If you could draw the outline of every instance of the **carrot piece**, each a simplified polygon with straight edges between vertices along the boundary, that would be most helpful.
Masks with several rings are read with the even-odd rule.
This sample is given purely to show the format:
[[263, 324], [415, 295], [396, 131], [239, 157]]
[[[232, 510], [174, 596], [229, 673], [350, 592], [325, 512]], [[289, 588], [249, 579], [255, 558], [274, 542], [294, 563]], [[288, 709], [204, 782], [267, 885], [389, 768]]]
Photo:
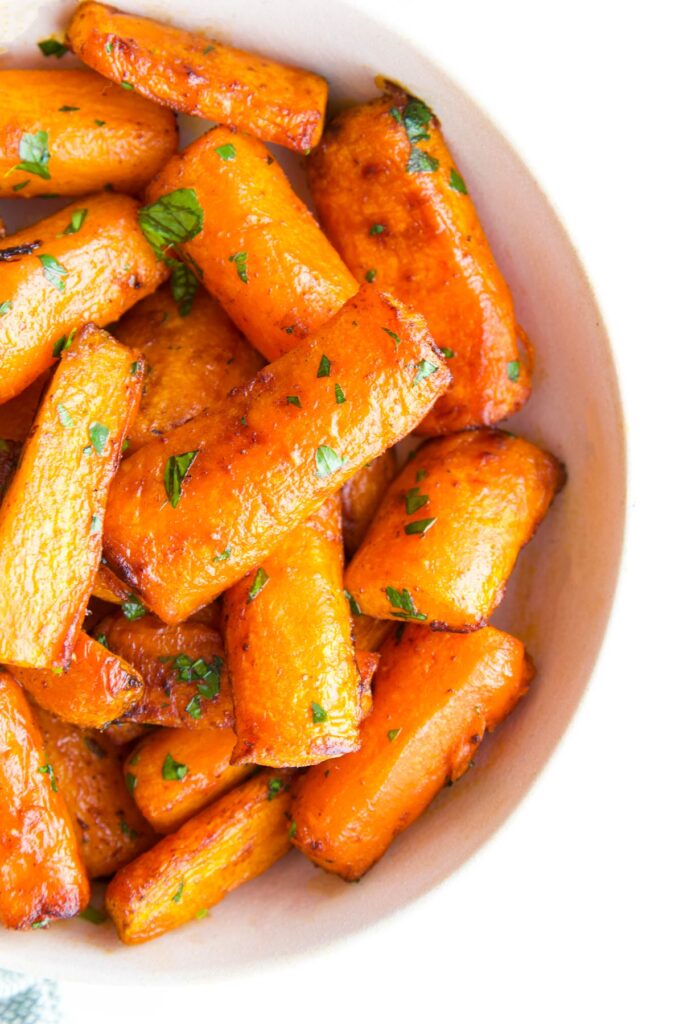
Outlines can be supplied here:
[[530, 372], [519, 353], [512, 297], [492, 253], [463, 180], [441, 134], [438, 121], [424, 103], [394, 88], [386, 97], [343, 111], [327, 128], [321, 144], [308, 161], [309, 184], [324, 229], [357, 279], [371, 281], [422, 312], [453, 373], [453, 384], [418, 428], [418, 433], [445, 434], [473, 425], [493, 424], [520, 408], [530, 393]]
[[103, 728], [102, 734], [118, 748], [127, 747], [132, 743], [136, 742], [146, 736], [153, 734], [157, 731], [156, 727], [130, 721], [124, 720], [113, 722]]
[[288, 813], [291, 799], [289, 788], [291, 773], [282, 770], [260, 772], [187, 821], [177, 832], [164, 838], [154, 847], [117, 873], [107, 888], [106, 907], [123, 942], [133, 945], [154, 938], [195, 918], [205, 916], [207, 910], [240, 885], [260, 875], [288, 851], [290, 842]]
[[362, 720], [368, 717], [372, 710], [373, 703], [372, 692], [372, 682], [379, 664], [380, 658], [377, 653], [356, 649], [356, 660], [360, 677], [360, 719]]
[[106, 77], [131, 87], [145, 96], [175, 110], [239, 128], [263, 139], [303, 153], [318, 143], [321, 134], [327, 96], [327, 85], [324, 79], [310, 72], [278, 63], [187, 31], [123, 12], [102, 3], [86, 2], [79, 5], [68, 28], [67, 39], [74, 52], [87, 64]]
[[396, 471], [396, 455], [391, 449], [361, 468], [344, 486], [341, 491], [342, 501], [343, 528], [344, 544], [347, 554], [352, 555], [358, 548]]
[[237, 740], [232, 759], [234, 764], [254, 763], [272, 766], [307, 766], [358, 748], [360, 712], [360, 679], [351, 639], [351, 615], [342, 588], [343, 560], [340, 501], [337, 494], [281, 541], [275, 552], [256, 569], [228, 591], [224, 598], [226, 643], [235, 705], [235, 729]]
[[253, 765], [231, 765], [231, 757], [236, 741], [235, 733], [229, 728], [200, 731], [183, 728], [173, 729], [161, 729], [142, 740], [128, 757], [125, 767], [126, 777], [130, 779], [134, 798], [139, 810], [157, 832], [165, 834], [175, 831], [186, 821], [204, 807], [247, 778], [255, 770]]
[[309, 770], [300, 782], [292, 806], [294, 844], [318, 865], [349, 880], [357, 880], [382, 856], [396, 836], [419, 816], [448, 779], [455, 780], [466, 770], [486, 730], [495, 728], [527, 690], [532, 671], [521, 642], [490, 627], [468, 635], [442, 634], [414, 626], [401, 627], [382, 645], [380, 665], [374, 687], [374, 711], [361, 725], [361, 750]]
[[111, 875], [154, 843], [154, 833], [140, 813], [127, 788], [122, 771], [121, 760], [115, 745], [103, 735], [92, 730], [85, 731], [37, 708], [35, 717], [43, 737], [47, 761], [51, 764], [58, 787], [63, 796], [73, 824], [84, 866], [90, 878], [99, 878]]
[[79, 196], [108, 187], [133, 194], [139, 193], [173, 154], [177, 145], [177, 128], [172, 114], [131, 91], [126, 91], [88, 70], [0, 70], [0, 196], [26, 199], [43, 195]]
[[354, 614], [352, 620], [354, 640], [357, 651], [378, 652], [392, 628], [392, 623], [386, 620], [374, 619], [367, 616]]
[[89, 886], [63, 797], [59, 791], [52, 764], [46, 759], [42, 737], [21, 688], [6, 671], [0, 670], [0, 922], [8, 928], [40, 927], [51, 920], [74, 916], [88, 903]]
[[142, 678], [133, 667], [83, 631], [79, 631], [76, 637], [69, 669], [60, 673], [49, 670], [16, 667], [12, 669], [14, 675], [39, 706], [67, 721], [83, 728], [101, 728], [128, 712], [141, 699], [143, 683]]
[[41, 404], [32, 432], [0, 510], [0, 578], [4, 582], [0, 594], [0, 661], [36, 668], [67, 668], [77, 634], [83, 620], [101, 553], [101, 537], [108, 487], [118, 465], [123, 440], [136, 409], [142, 387], [143, 363], [131, 363], [131, 352], [93, 324], [79, 330], [71, 347], [65, 352]]
[[251, 347], [215, 301], [201, 288], [188, 308], [179, 310], [169, 288], [164, 288], [136, 305], [111, 331], [118, 340], [142, 352], [147, 368], [145, 386], [139, 412], [130, 431], [128, 451], [132, 451], [205, 411], [214, 411], [223, 407], [226, 397], [232, 388], [251, 379], [263, 365], [263, 359]]
[[124, 603], [132, 596], [127, 586], [121, 581], [116, 576], [106, 564], [101, 563], [97, 569], [93, 585], [92, 596], [104, 601], [120, 605]]
[[189, 622], [169, 627], [151, 614], [129, 621], [124, 614], [118, 613], [101, 622], [98, 627], [112, 651], [131, 663], [144, 679], [144, 687], [139, 700], [126, 716], [128, 720], [139, 723], [201, 730], [231, 726], [234, 720], [232, 694], [228, 676], [222, 639], [218, 631], [201, 623]]
[[428, 622], [433, 628], [466, 631], [482, 626], [499, 603], [521, 548], [532, 538], [564, 480], [564, 469], [553, 456], [522, 439], [493, 429], [483, 428], [431, 441], [422, 447], [390, 487], [364, 541], [346, 571], [345, 585], [362, 612], [373, 617]]
[[[203, 282], [255, 348], [272, 362], [326, 322], [359, 287], [301, 199], [295, 194], [281, 167], [259, 140], [220, 127], [206, 133], [168, 163], [147, 189], [149, 215], [156, 223], [165, 205], [193, 193], [192, 205], [203, 219], [201, 229], [180, 246], [184, 254], [201, 268]], [[226, 159], [224, 154], [229, 151], [235, 158]]]
[[[165, 622], [179, 622], [221, 593], [268, 557], [282, 537], [304, 520], [362, 466], [410, 431], [449, 383], [450, 375], [433, 348], [422, 318], [369, 287], [348, 303], [341, 312], [310, 339], [262, 371], [250, 384], [234, 391], [228, 412], [198, 418], [140, 449], [122, 464], [110, 493], [105, 528], [105, 557], [111, 566]], [[337, 386], [344, 391], [346, 402], [336, 402]]]
[[[11, 302], [8, 312], [0, 318], [0, 404], [21, 392], [52, 364], [57, 354], [69, 345], [74, 330], [89, 320], [103, 325], [115, 320], [136, 302], [153, 291], [168, 276], [168, 268], [158, 260], [139, 227], [136, 202], [127, 195], [105, 194], [88, 196], [7, 239], [1, 251], [19, 252], [11, 262], [0, 262], [0, 302]], [[88, 211], [83, 220], [76, 216], [82, 210]], [[66, 232], [79, 222], [78, 231]]]

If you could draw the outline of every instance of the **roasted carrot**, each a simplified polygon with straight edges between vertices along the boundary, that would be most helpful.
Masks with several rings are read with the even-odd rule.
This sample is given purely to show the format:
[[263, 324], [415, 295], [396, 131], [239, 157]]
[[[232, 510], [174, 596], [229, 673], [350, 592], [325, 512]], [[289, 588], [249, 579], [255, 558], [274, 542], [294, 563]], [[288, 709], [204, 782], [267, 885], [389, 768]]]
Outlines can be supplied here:
[[360, 677], [360, 720], [365, 719], [371, 712], [373, 703], [372, 694], [372, 682], [379, 664], [379, 654], [373, 652], [356, 649], [356, 660]]
[[31, 385], [10, 400], [0, 404], [0, 438], [23, 443], [27, 436], [35, 417], [44, 390], [50, 377], [49, 371], [35, 380]]
[[173, 114], [131, 91], [127, 91], [88, 70], [0, 70], [0, 197], [30, 198], [54, 193], [64, 196], [82, 195], [108, 188], [133, 194], [139, 193], [176, 150], [177, 130]]
[[264, 139], [303, 153], [318, 143], [321, 134], [327, 95], [327, 85], [324, 79], [310, 72], [278, 63], [193, 33], [120, 11], [110, 6], [94, 2], [79, 4], [68, 29], [68, 43], [79, 57], [101, 74], [177, 111], [236, 127]]
[[345, 551], [351, 555], [357, 550], [378, 507], [396, 471], [396, 459], [394, 451], [391, 449], [361, 468], [344, 486], [341, 491], [342, 501], [343, 531]]
[[154, 847], [117, 873], [106, 891], [106, 906], [121, 939], [128, 944], [144, 942], [196, 918], [204, 917], [208, 909], [238, 886], [261, 874], [287, 852], [290, 846], [290, 772], [280, 770], [260, 772], [187, 821], [177, 832], [164, 838]]
[[342, 589], [343, 559], [340, 501], [337, 494], [283, 539], [272, 555], [225, 594], [225, 638], [234, 698], [237, 741], [232, 757], [233, 763], [255, 763], [272, 766], [307, 766], [358, 748], [360, 713], [360, 679], [351, 638], [351, 614]]
[[215, 411], [223, 406], [227, 395], [233, 387], [251, 380], [263, 365], [263, 360], [230, 321], [217, 302], [201, 288], [190, 303], [179, 310], [169, 288], [163, 288], [136, 305], [111, 331], [119, 340], [142, 353], [147, 369], [140, 409], [129, 435], [128, 451], [133, 451], [149, 441], [205, 411]]
[[18, 442], [4, 439], [0, 439], [0, 500], [1, 500], [16, 469], [19, 457], [21, 446]]
[[[65, 672], [15, 667], [11, 671], [39, 706], [67, 721], [83, 728], [101, 728], [125, 714], [141, 699], [143, 684], [142, 678], [133, 667], [83, 631], [78, 631], [69, 668]], [[106, 638], [98, 634], [100, 641]]]
[[201, 623], [189, 622], [169, 627], [151, 614], [130, 621], [122, 612], [100, 622], [98, 627], [111, 650], [131, 663], [144, 679], [144, 687], [139, 700], [126, 717], [131, 721], [146, 724], [207, 730], [211, 728], [231, 726], [234, 720], [232, 696], [221, 637], [217, 631]]
[[37, 708], [34, 713], [45, 744], [46, 759], [52, 766], [56, 783], [65, 800], [78, 841], [80, 853], [88, 876], [93, 879], [110, 876], [154, 843], [154, 833], [139, 811], [126, 786], [120, 757], [114, 744], [103, 735], [92, 730], [85, 731]]
[[520, 408], [530, 392], [530, 372], [518, 349], [515, 316], [510, 292], [492, 254], [468, 191], [442, 136], [437, 119], [423, 102], [394, 88], [387, 96], [346, 110], [327, 126], [322, 143], [308, 161], [310, 187], [323, 227], [348, 266], [359, 280], [366, 279], [422, 312], [453, 373], [453, 384], [418, 428], [419, 433], [443, 434], [474, 425], [493, 424]]
[[374, 687], [373, 713], [361, 725], [361, 750], [309, 770], [299, 783], [292, 808], [294, 844], [318, 865], [350, 881], [358, 879], [381, 857], [395, 837], [421, 814], [447, 780], [455, 780], [465, 772], [486, 730], [495, 728], [527, 690], [532, 671], [521, 642], [490, 627], [468, 635], [440, 634], [415, 626], [401, 627], [382, 645], [380, 665]]
[[198, 418], [138, 450], [123, 463], [110, 493], [105, 528], [105, 555], [110, 566], [165, 621], [178, 622], [217, 596], [267, 557], [283, 536], [304, 520], [361, 467], [409, 432], [448, 385], [449, 373], [434, 350], [423, 319], [370, 287], [348, 302], [340, 313], [308, 340], [264, 370], [247, 386], [234, 390], [229, 411]]
[[18, 468], [10, 484], [0, 510], [0, 662], [37, 668], [67, 668], [100, 560], [103, 517], [109, 484], [116, 470], [124, 437], [139, 402], [144, 364], [131, 360], [131, 351], [100, 329], [89, 324], [78, 332], [71, 347], [65, 351], [44, 398]]
[[[180, 241], [182, 252], [202, 269], [204, 284], [250, 341], [268, 360], [277, 359], [322, 325], [357, 291], [358, 286], [302, 201], [296, 195], [280, 166], [259, 140], [217, 127], [191, 144], [184, 152], [171, 160], [149, 186], [143, 215], [162, 233], [162, 240]], [[168, 217], [178, 210], [192, 228], [182, 234], [177, 232], [177, 220]]]
[[120, 605], [133, 597], [128, 589], [116, 576], [106, 564], [102, 562], [97, 569], [93, 585], [92, 596], [104, 601]]
[[46, 759], [43, 740], [21, 688], [7, 672], [0, 668], [0, 922], [10, 928], [41, 927], [51, 920], [74, 916], [88, 903], [89, 885], [78, 850], [76, 838], [51, 763]]
[[166, 834], [176, 830], [201, 809], [247, 778], [254, 770], [254, 765], [231, 765], [231, 757], [236, 741], [235, 733], [229, 728], [202, 731], [181, 728], [177, 729], [160, 729], [142, 740], [129, 755], [124, 769], [136, 803], [145, 818], [157, 832]]
[[483, 625], [503, 597], [505, 586], [521, 548], [530, 540], [564, 479], [563, 468], [553, 456], [522, 439], [494, 429], [482, 428], [427, 442], [406, 466], [389, 489], [362, 544], [346, 571], [345, 585], [359, 609], [369, 616], [426, 622], [434, 628], [467, 631]]
[[118, 748], [124, 748], [148, 735], [151, 735], [157, 731], [155, 727], [122, 719], [111, 723], [102, 730], [103, 735], [109, 740]]
[[[367, 616], [354, 614], [352, 621], [354, 641], [357, 651], [378, 652], [392, 628], [392, 623], [386, 620], [374, 619]], [[354, 602], [351, 602], [353, 608]]]
[[19, 254], [11, 261], [0, 262], [0, 304], [9, 304], [7, 312], [0, 317], [0, 404], [17, 395], [49, 367], [59, 353], [67, 348], [76, 328], [89, 321], [106, 324], [116, 319], [136, 302], [154, 290], [168, 274], [168, 268], [158, 259], [139, 228], [136, 202], [130, 197], [107, 193], [89, 196], [5, 240], [4, 245]]

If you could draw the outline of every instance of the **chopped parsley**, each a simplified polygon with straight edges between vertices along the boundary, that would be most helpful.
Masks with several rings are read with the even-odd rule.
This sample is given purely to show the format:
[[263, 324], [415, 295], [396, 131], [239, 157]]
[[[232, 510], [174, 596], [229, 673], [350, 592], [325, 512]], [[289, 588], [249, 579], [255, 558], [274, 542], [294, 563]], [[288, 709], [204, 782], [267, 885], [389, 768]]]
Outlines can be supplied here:
[[207, 917], [209, 912], [207, 908], [201, 908], [197, 911], [195, 916], [197, 920], [201, 920]]
[[390, 742], [393, 742], [397, 737], [401, 731], [401, 727], [397, 728], [391, 729], [387, 732], [387, 737]]
[[271, 778], [268, 783], [268, 801], [272, 801], [282, 789], [284, 784], [282, 780], [278, 778]]
[[100, 633], [95, 636], [95, 641], [108, 650], [110, 650], [109, 644], [106, 636], [104, 633]]
[[365, 279], [368, 283], [372, 283], [375, 281], [377, 274], [377, 270], [375, 269], [366, 270]]
[[131, 362], [129, 370], [131, 376], [135, 376], [138, 374], [141, 365], [138, 360]]
[[122, 818], [119, 823], [122, 834], [128, 838], [132, 841], [138, 838], [138, 834], [136, 830], [130, 827], [126, 820]]
[[417, 142], [427, 141], [431, 138], [428, 128], [433, 117], [431, 110], [420, 100], [414, 97], [410, 97], [403, 110], [393, 107], [390, 112], [391, 116], [404, 127], [411, 146], [410, 153], [406, 169], [407, 173], [433, 172], [439, 167], [439, 161], [418, 147]]
[[171, 897], [172, 901], [178, 904], [181, 900], [184, 888], [184, 883], [182, 880], [180, 884], [174, 895]]
[[99, 127], [103, 126], [107, 123], [103, 120], [99, 119], [94, 119], [94, 123]]
[[231, 556], [231, 547], [228, 546], [220, 553], [214, 556], [212, 560], [214, 562], [220, 562], [229, 560]]
[[451, 168], [449, 180], [449, 186], [454, 190], [464, 195], [468, 195], [468, 191], [465, 182], [461, 175], [457, 172], [455, 168]]
[[165, 781], [180, 781], [185, 778], [188, 772], [188, 766], [175, 760], [170, 752], [167, 753], [163, 763], [161, 772], [162, 776]]
[[53, 256], [47, 254], [37, 255], [43, 267], [43, 272], [45, 277], [48, 282], [60, 291], [64, 291], [65, 287], [65, 283], [64, 279], [68, 272], [65, 267], [56, 260]]
[[21, 190], [31, 183], [27, 179], [23, 181], [16, 184], [12, 186], [12, 191], [17, 192]]
[[392, 607], [400, 610], [391, 612], [394, 617], [407, 620], [424, 621], [428, 618], [424, 613], [418, 612], [409, 592], [405, 587], [401, 592], [392, 587], [386, 586], [386, 595]]
[[51, 788], [54, 792], [58, 791], [57, 783], [53, 766], [49, 762], [37, 769], [42, 774], [46, 774], [49, 780]]
[[328, 717], [327, 711], [317, 702], [311, 702], [312, 721], [317, 724], [327, 721]]
[[20, 162], [14, 166], [12, 170], [21, 170], [47, 180], [51, 178], [49, 167], [50, 154], [48, 147], [48, 133], [44, 130], [38, 130], [35, 134], [25, 133], [20, 137], [19, 148]]
[[199, 284], [197, 277], [191, 267], [179, 260], [167, 260], [172, 267], [171, 281], [170, 283], [172, 295], [177, 305], [180, 316], [185, 317], [190, 313]]
[[316, 471], [318, 478], [324, 478], [339, 470], [343, 464], [343, 459], [335, 450], [325, 445], [322, 445], [317, 448], [315, 455]]
[[202, 51], [202, 55], [206, 55], [216, 49], [215, 45], [209, 44]]
[[417, 147], [413, 147], [406, 167], [407, 173], [431, 173], [438, 169], [439, 165], [439, 161], [424, 151]]
[[385, 226], [379, 223], [375, 223], [370, 227], [369, 232], [370, 236], [379, 235], [385, 231]]
[[317, 378], [329, 377], [330, 373], [331, 366], [331, 362], [327, 356], [324, 353], [321, 358], [317, 372]]
[[261, 567], [259, 567], [255, 574], [247, 595], [247, 602], [252, 602], [268, 583], [269, 577], [265, 570]]
[[399, 336], [394, 332], [387, 328], [381, 328], [394, 342], [397, 348], [401, 344], [401, 340]]
[[426, 504], [429, 502], [429, 496], [425, 494], [420, 494], [420, 489], [416, 486], [407, 491], [405, 498], [405, 505], [407, 514], [412, 515]]
[[516, 382], [519, 380], [520, 372], [520, 363], [518, 359], [514, 361], [508, 362], [507, 367], [507, 375], [509, 380]]
[[69, 349], [72, 343], [76, 330], [74, 327], [68, 336], [64, 335], [55, 342], [53, 347], [52, 354], [53, 358], [58, 358], [61, 354]]
[[415, 477], [416, 482], [420, 482], [428, 475], [427, 470], [423, 467], [418, 470]]
[[88, 212], [87, 208], [83, 208], [73, 211], [70, 222], [65, 231], [60, 233], [57, 237], [61, 237], [73, 234], [80, 230], [86, 218]]
[[359, 616], [363, 614], [361, 609], [357, 601], [353, 595], [349, 591], [345, 589], [344, 594], [346, 598], [349, 603], [352, 614]]
[[232, 160], [236, 158], [236, 150], [233, 144], [228, 143], [215, 149], [216, 154], [223, 160]]
[[64, 105], [57, 110], [60, 112], [72, 112], [79, 111], [81, 107], [72, 106], [68, 105]]
[[288, 837], [291, 839], [295, 837], [297, 833], [297, 825], [295, 821], [291, 821], [288, 830]]
[[49, 38], [38, 42], [37, 45], [45, 57], [54, 56], [59, 59], [69, 52], [69, 48], [57, 39], [53, 38]]
[[404, 532], [408, 535], [423, 535], [433, 526], [436, 521], [436, 517], [432, 517], [414, 521], [407, 524], [404, 528]]
[[125, 90], [131, 91], [135, 88], [134, 87], [131, 83], [126, 80], [122, 80], [119, 85]]
[[57, 411], [60, 422], [64, 427], [70, 427], [74, 425], [74, 422], [66, 407], [61, 403], [56, 405]]
[[141, 229], [159, 257], [163, 258], [168, 249], [177, 245], [188, 242], [202, 231], [204, 219], [204, 213], [193, 188], [181, 188], [161, 196], [154, 202], [141, 208], [138, 213], [138, 217]]
[[87, 921], [92, 924], [99, 925], [103, 923], [107, 920], [107, 915], [102, 911], [92, 906], [88, 906], [77, 915], [82, 919]]
[[5, 316], [10, 312], [13, 307], [13, 303], [11, 300], [7, 300], [0, 303], [0, 316]]
[[335, 383], [335, 396], [336, 404], [342, 404], [346, 402], [346, 398], [343, 390], [339, 383]]
[[454, 351], [449, 347], [442, 347], [440, 350], [444, 358], [449, 359], [454, 357]]
[[417, 370], [411, 386], [415, 386], [420, 383], [426, 378], [438, 370], [438, 366], [424, 359], [417, 364]]
[[147, 610], [137, 595], [131, 592], [121, 606], [122, 614], [130, 621], [134, 621], [142, 617], [146, 614]]
[[234, 262], [239, 279], [246, 284], [248, 283], [248, 278], [247, 267], [248, 255], [244, 250], [230, 255], [229, 262]]
[[198, 449], [184, 453], [170, 456], [166, 463], [164, 474], [164, 485], [166, 494], [172, 507], [176, 508], [181, 498], [183, 483], [198, 454]]
[[299, 408], [303, 408], [301, 402], [298, 396], [287, 396], [286, 400], [288, 405], [289, 404], [293, 405]]
[[88, 428], [88, 433], [94, 450], [100, 455], [104, 454], [105, 446], [110, 434], [109, 428], [99, 422], [95, 422]]
[[134, 773], [127, 772], [125, 775], [125, 781], [127, 789], [132, 795], [137, 785], [137, 777]]
[[90, 536], [98, 534], [102, 531], [102, 520], [100, 516], [94, 513], [91, 518], [90, 530], [89, 531]]

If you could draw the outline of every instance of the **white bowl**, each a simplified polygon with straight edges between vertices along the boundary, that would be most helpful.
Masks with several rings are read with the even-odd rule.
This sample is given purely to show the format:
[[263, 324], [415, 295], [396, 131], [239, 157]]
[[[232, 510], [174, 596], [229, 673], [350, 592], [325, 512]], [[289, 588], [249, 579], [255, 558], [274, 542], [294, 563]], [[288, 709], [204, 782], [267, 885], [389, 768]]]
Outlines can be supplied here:
[[[359, 101], [375, 95], [374, 76], [378, 73], [401, 82], [436, 110], [469, 186], [496, 255], [512, 287], [520, 320], [538, 347], [534, 393], [527, 408], [507, 426], [555, 452], [568, 465], [569, 483], [517, 567], [496, 621], [526, 641], [539, 671], [529, 696], [477, 756], [476, 768], [442, 794], [359, 885], [348, 885], [313, 868], [294, 852], [267, 874], [229, 896], [209, 917], [139, 948], [120, 946], [110, 926], [96, 927], [79, 920], [22, 935], [0, 931], [0, 963], [76, 981], [129, 982], [210, 980], [285, 957], [299, 956], [368, 925], [401, 908], [448, 877], [490, 837], [513, 810], [547, 762], [575, 710], [590, 677], [607, 622], [619, 566], [624, 521], [625, 459], [619, 394], [609, 344], [588, 282], [570, 241], [535, 181], [501, 134], [443, 70], [426, 59], [405, 39], [339, 0], [267, 0], [225, 8], [224, 0], [204, 0], [200, 8], [187, 0], [127, 0], [120, 6], [208, 32], [233, 43], [319, 71], [331, 81], [333, 103]], [[24, 8], [23, 36], [12, 44], [3, 64], [46, 67], [34, 43], [62, 26], [72, 6], [69, 0], [43, 3], [30, 25], [30, 5]], [[9, 225], [44, 215], [54, 203], [0, 202]]]

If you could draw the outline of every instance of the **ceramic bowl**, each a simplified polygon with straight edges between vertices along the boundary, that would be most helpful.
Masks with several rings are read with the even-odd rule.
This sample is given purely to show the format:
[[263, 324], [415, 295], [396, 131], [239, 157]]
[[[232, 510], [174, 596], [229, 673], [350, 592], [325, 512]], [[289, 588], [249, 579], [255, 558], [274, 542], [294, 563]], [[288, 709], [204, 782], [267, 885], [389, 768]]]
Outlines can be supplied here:
[[[515, 809], [546, 764], [572, 716], [590, 678], [608, 618], [620, 560], [624, 513], [625, 463], [619, 392], [609, 345], [591, 289], [568, 236], [532, 176], [498, 129], [484, 116], [445, 69], [435, 65], [396, 32], [339, 0], [262, 0], [253, 4], [181, 0], [125, 0], [120, 6], [204, 31], [237, 45], [316, 70], [330, 79], [332, 107], [375, 96], [375, 74], [399, 81], [439, 113], [449, 143], [464, 174], [496, 256], [512, 288], [520, 321], [536, 344], [535, 391], [526, 409], [505, 426], [554, 451], [567, 465], [568, 483], [538, 534], [522, 555], [495, 621], [526, 641], [539, 673], [527, 698], [478, 754], [476, 767], [454, 786], [444, 791], [359, 885], [348, 885], [317, 870], [295, 851], [259, 879], [233, 893], [202, 920], [144, 946], [129, 949], [119, 944], [110, 926], [94, 927], [81, 919], [27, 934], [0, 933], [0, 963], [26, 970], [48, 973], [69, 980], [140, 983], [206, 980], [264, 965], [275, 958], [300, 956], [380, 920], [444, 881], [457, 889], [459, 869]], [[26, 5], [13, 19], [15, 37], [2, 64], [41, 66], [35, 43], [64, 25], [72, 3], [60, 1]], [[42, 216], [57, 203], [0, 202], [10, 226]]]

